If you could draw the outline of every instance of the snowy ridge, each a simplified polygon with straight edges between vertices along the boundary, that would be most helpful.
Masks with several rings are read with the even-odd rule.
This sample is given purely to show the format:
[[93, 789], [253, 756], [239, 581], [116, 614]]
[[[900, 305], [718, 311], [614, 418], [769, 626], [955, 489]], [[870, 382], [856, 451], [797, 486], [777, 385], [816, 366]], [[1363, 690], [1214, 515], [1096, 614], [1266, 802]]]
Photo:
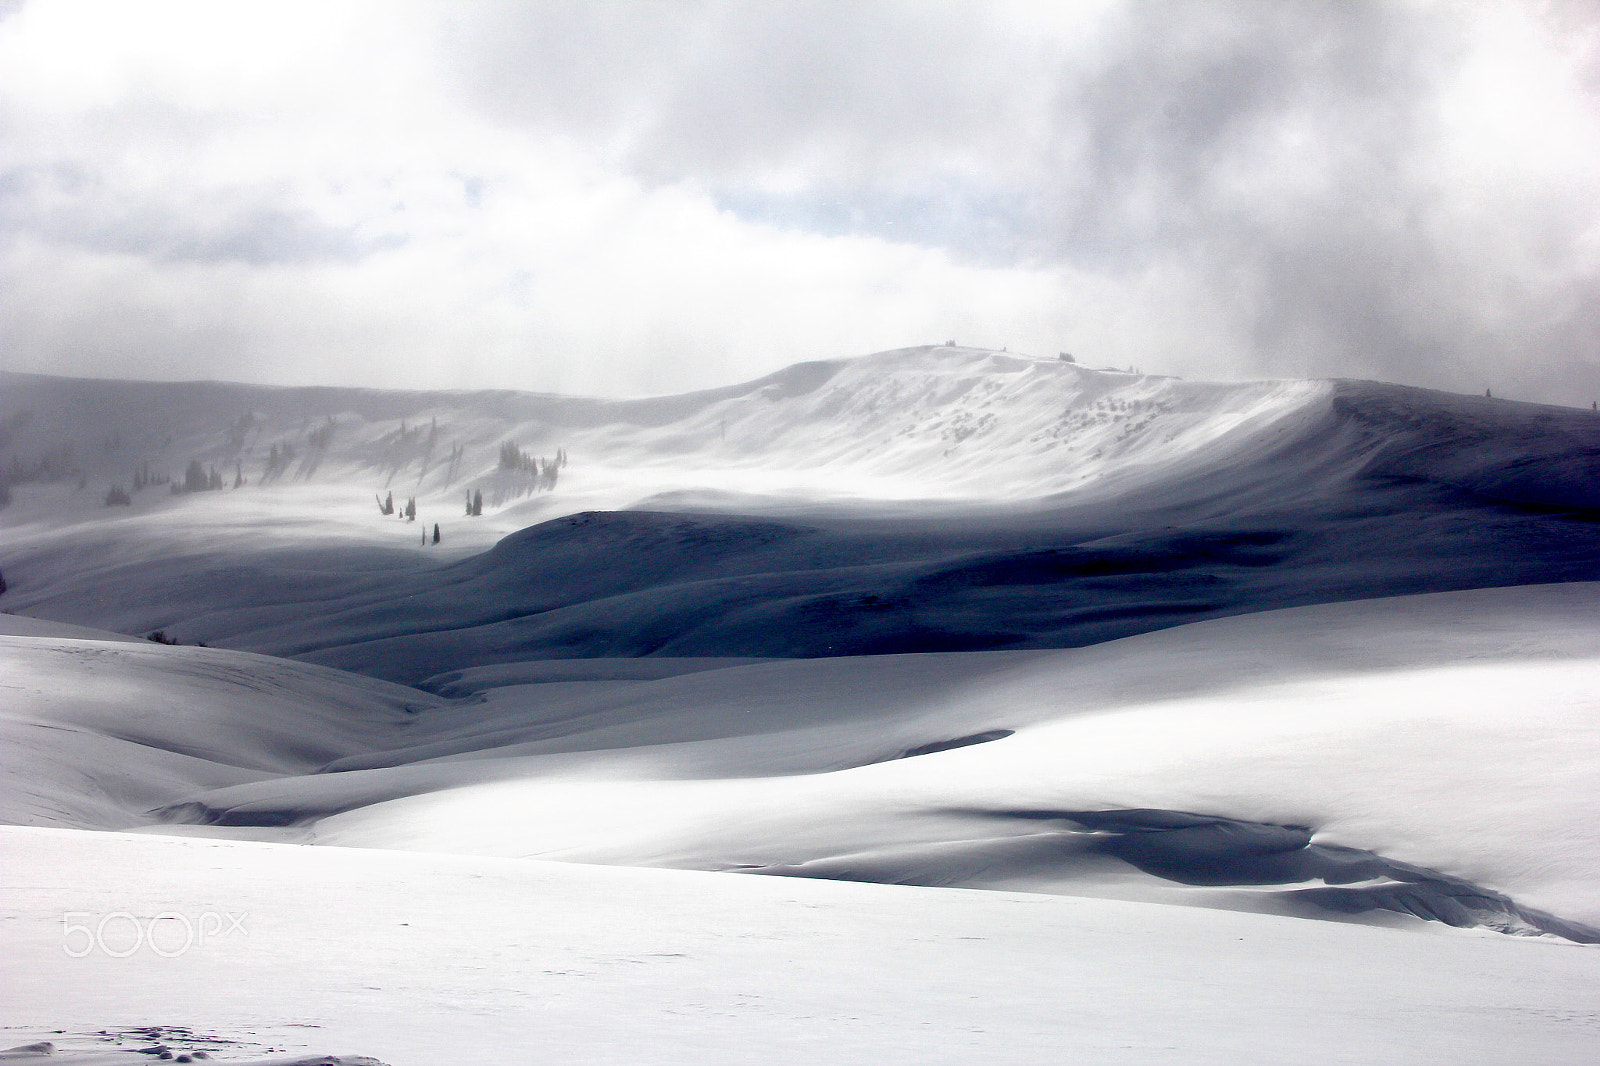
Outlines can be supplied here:
[[1090, 369], [1071, 364], [961, 348], [918, 348], [790, 369], [740, 395], [712, 402], [672, 423], [646, 431], [613, 427], [589, 442], [620, 464], [671, 466], [675, 457], [703, 456], [701, 468], [719, 471], [726, 485], [768, 495], [803, 489], [826, 495], [890, 498], [954, 496], [990, 500], [1023, 500], [1100, 485], [1117, 488], [1215, 462], [1330, 394], [1326, 383], [1286, 382], [1210, 385]]
[[[89, 485], [21, 483], [0, 515], [9, 609], [136, 634], [169, 629], [178, 639], [293, 656], [412, 683], [455, 666], [581, 656], [785, 656], [1072, 646], [1227, 613], [1373, 595], [1600, 578], [1600, 544], [1578, 532], [1600, 500], [1600, 418], [1591, 413], [1354, 382], [1188, 383], [970, 349], [919, 348], [793, 368], [742, 386], [657, 400], [603, 401], [509, 394], [416, 394], [7, 378], [7, 399], [14, 455], [39, 455], [77, 440]], [[126, 509], [103, 506], [98, 481], [150, 451], [248, 475], [239, 489], [179, 496], [146, 487]], [[525, 475], [498, 466], [506, 440], [528, 454], [571, 456], [553, 491], [532, 491]], [[372, 496], [418, 497], [419, 523], [383, 518]], [[466, 492], [486, 496], [483, 517], [462, 517]], [[270, 477], [263, 453], [294, 456]]]
[[[1327, 383], [1279, 382], [1211, 386], [963, 348], [914, 348], [854, 359], [800, 365], [741, 386], [656, 400], [608, 401], [499, 393], [389, 393], [344, 389], [278, 389], [222, 384], [101, 382], [6, 375], [7, 412], [34, 412], [17, 436], [39, 450], [74, 443], [76, 460], [98, 478], [123, 478], [145, 460], [172, 474], [192, 459], [255, 484], [357, 481], [423, 495], [471, 486], [496, 488], [496, 449], [507, 439], [538, 455], [563, 447], [580, 459], [566, 474], [588, 492], [615, 491], [620, 481], [650, 477], [660, 491], [691, 489], [872, 498], [957, 495], [980, 499], [1028, 499], [1102, 482], [1121, 484], [1164, 467], [1213, 461], [1331, 392]], [[277, 475], [267, 472], [268, 451], [286, 443], [295, 456]]]

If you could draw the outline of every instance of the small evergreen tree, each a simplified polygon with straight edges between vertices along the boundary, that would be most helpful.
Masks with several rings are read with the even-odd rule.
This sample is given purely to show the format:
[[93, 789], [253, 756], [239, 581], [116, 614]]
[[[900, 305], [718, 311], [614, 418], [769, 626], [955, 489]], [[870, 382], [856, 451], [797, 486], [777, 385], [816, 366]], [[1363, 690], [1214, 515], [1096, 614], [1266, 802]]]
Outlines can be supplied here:
[[433, 527], [432, 540], [433, 544], [438, 544], [440, 541], [440, 527], [436, 522]]
[[481, 516], [483, 512], [483, 499], [481, 490], [475, 490], [472, 499], [472, 516]]
[[407, 521], [411, 521], [415, 520], [416, 514], [416, 504], [414, 498], [409, 498], [405, 510], [405, 517]]
[[128, 493], [119, 485], [113, 485], [108, 489], [105, 499], [105, 506], [131, 506], [132, 500]]

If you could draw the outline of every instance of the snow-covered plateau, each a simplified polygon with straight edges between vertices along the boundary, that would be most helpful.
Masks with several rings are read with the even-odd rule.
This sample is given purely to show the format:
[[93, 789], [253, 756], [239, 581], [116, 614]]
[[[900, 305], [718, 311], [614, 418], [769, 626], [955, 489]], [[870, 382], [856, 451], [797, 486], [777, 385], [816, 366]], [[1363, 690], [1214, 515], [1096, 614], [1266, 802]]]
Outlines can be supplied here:
[[0, 576], [0, 1062], [119, 1066], [158, 1057], [244, 1062], [597, 1062], [1580, 1063], [1600, 1032], [1600, 466], [1600, 414], [1358, 381], [1199, 383], [976, 349], [931, 346], [793, 367], [756, 382], [684, 396], [618, 401], [501, 392], [420, 393], [0, 376]]

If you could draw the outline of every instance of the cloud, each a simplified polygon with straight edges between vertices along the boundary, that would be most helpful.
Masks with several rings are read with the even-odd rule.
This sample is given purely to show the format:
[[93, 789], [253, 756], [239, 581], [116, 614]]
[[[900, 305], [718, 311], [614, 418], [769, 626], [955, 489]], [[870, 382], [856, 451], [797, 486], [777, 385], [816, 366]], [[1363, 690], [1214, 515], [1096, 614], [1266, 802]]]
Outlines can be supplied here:
[[78, 373], [640, 393], [715, 385], [787, 363], [949, 338], [1199, 376], [1365, 376], [1578, 404], [1600, 392], [1600, 22], [1587, 5], [1498, 3], [1099, 3], [547, 2], [529, 5], [100, 3], [31, 0], [0, 20], [0, 357], [8, 367]]

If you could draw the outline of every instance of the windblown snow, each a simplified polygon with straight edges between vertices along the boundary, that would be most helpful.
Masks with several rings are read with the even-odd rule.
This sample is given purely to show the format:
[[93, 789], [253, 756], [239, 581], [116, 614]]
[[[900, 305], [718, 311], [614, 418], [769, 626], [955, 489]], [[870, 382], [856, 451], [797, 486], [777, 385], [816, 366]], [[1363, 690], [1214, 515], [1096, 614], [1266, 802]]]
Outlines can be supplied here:
[[[839, 1032], [830, 1057], [960, 1062], [1074, 1050], [1099, 1062], [1277, 1062], [1310, 1039], [1319, 1061], [1565, 1062], [1592, 1038], [1594, 955], [1572, 945], [1600, 942], [1600, 833], [1587, 811], [1600, 786], [1600, 419], [1590, 413], [1353, 382], [1197, 383], [947, 346], [801, 365], [754, 383], [685, 396], [629, 401], [0, 377], [0, 423], [11, 501], [0, 513], [0, 823], [7, 907], [0, 934], [57, 992], [0, 991], [0, 1012], [24, 1021], [9, 1057], [124, 1061], [141, 1038], [235, 1057], [312, 1048], [301, 1023], [393, 1063], [446, 1061], [474, 1017], [497, 1055], [572, 1052], [585, 1061], [748, 1062], [747, 1030], [795, 1058], [820, 1018]], [[59, 913], [216, 913], [224, 896], [245, 902], [269, 941], [216, 942], [174, 964], [176, 1015], [136, 989], [164, 955], [62, 957]], [[233, 968], [271, 985], [312, 966], [324, 1004], [287, 991], [230, 1003], [207, 988]], [[1034, 974], [1106, 964], [1093, 1012], [1060, 1007]], [[391, 959], [358, 997], [354, 965], [325, 959], [334, 941]], [[429, 963], [458, 944], [517, 991]], [[506, 911], [529, 892], [561, 920], [538, 935]], [[916, 995], [872, 992], [904, 968], [945, 970]], [[1017, 1002], [1005, 1017], [951, 1006], [973, 966], [972, 994]], [[494, 914], [524, 958], [507, 960], [473, 915]], [[1377, 959], [1412, 978], [1352, 996]], [[1289, 1026], [1315, 972], [1325, 1016]], [[604, 1031], [618, 1010], [652, 1019], [656, 1035]], [[1193, 1005], [1150, 1030], [1153, 995]], [[1246, 994], [1271, 1007], [1229, 1021], [1225, 1005]], [[428, 1018], [398, 1040], [372, 1018]], [[321, 919], [297, 885], [330, 887]], [[570, 1028], [524, 1040], [536, 1014]], [[1178, 972], [1225, 964], [1226, 982]], [[661, 961], [689, 959], [691, 987]], [[839, 970], [852, 950], [880, 961]]]

